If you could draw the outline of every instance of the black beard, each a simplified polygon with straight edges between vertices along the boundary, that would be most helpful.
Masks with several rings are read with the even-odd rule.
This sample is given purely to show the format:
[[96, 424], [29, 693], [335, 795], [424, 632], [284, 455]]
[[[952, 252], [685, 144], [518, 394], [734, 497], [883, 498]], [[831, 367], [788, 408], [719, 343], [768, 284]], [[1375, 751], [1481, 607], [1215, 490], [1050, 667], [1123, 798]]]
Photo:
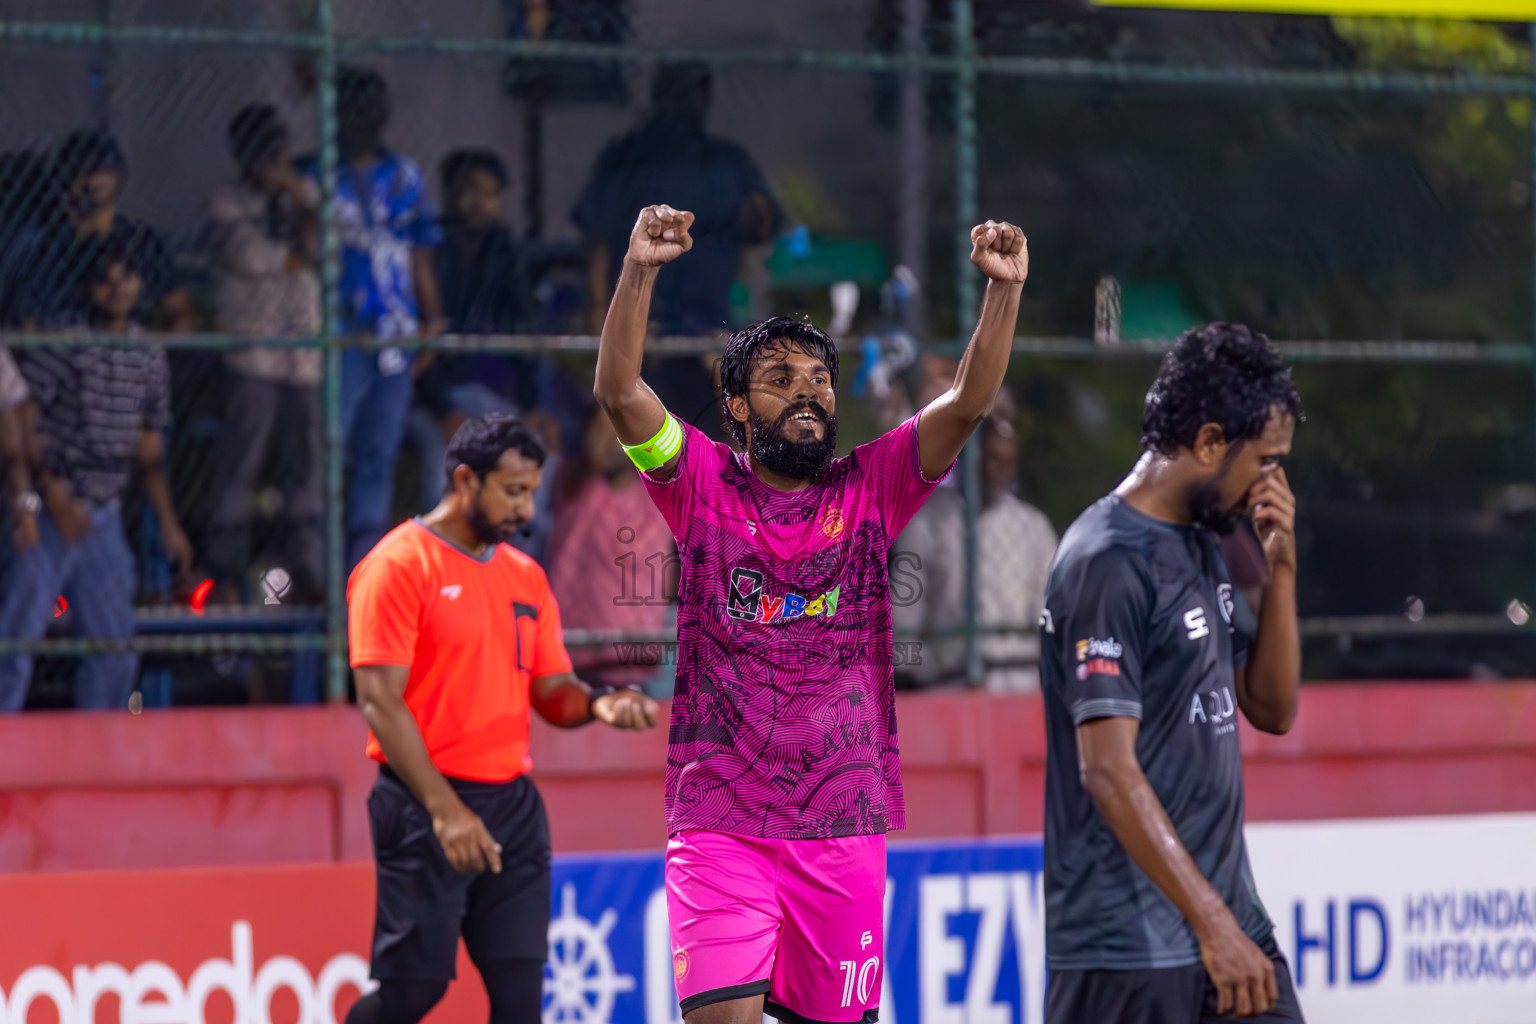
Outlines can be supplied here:
[[[749, 410], [749, 425], [751, 429], [751, 453], [758, 464], [775, 473], [796, 480], [811, 480], [820, 478], [835, 455], [836, 443], [836, 417], [828, 415], [818, 403], [808, 402], [786, 408], [771, 425], [754, 410]], [[819, 440], [813, 439], [801, 442], [791, 440], [785, 430], [791, 417], [808, 409], [825, 423], [825, 436]]]
[[1220, 535], [1230, 535], [1246, 513], [1246, 507], [1240, 506], [1225, 509], [1221, 507], [1219, 495], [1220, 478], [1212, 483], [1197, 485], [1190, 495], [1190, 511], [1192, 523], [1196, 526], [1208, 529]]
[[523, 524], [519, 523], [511, 526], [500, 526], [491, 522], [481, 509], [478, 500], [472, 500], [465, 505], [465, 520], [479, 542], [486, 545], [494, 545], [508, 542]]

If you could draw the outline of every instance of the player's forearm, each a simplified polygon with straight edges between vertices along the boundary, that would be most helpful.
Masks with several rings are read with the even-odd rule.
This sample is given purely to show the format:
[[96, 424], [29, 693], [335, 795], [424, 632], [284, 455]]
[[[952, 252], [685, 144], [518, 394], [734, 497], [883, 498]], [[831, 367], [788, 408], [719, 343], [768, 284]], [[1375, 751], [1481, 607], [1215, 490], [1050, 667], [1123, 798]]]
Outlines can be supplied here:
[[603, 325], [595, 376], [594, 394], [612, 422], [621, 441], [626, 444], [640, 444], [649, 440], [665, 423], [664, 412], [659, 401], [640, 378], [650, 304], [659, 267], [638, 265], [626, 257]]
[[36, 401], [29, 401], [14, 411], [19, 432], [18, 438], [23, 456], [34, 472], [40, 476], [46, 471], [46, 447], [42, 431], [38, 425], [39, 407]]
[[1273, 569], [1264, 588], [1258, 630], [1239, 692], [1240, 702], [1245, 715], [1256, 728], [1276, 734], [1286, 733], [1294, 722], [1298, 710], [1301, 654], [1296, 601], [1296, 578], [1294, 568], [1282, 565]]
[[180, 529], [179, 522], [163, 464], [145, 468], [142, 480], [144, 495], [154, 512], [163, 531], [172, 528]]
[[292, 254], [307, 266], [316, 266], [320, 258], [320, 241], [319, 204], [310, 202], [306, 190], [302, 188], [295, 188], [289, 192], [295, 200], [298, 211], [298, 224]]
[[378, 696], [366, 695], [359, 690], [359, 708], [379, 743], [388, 764], [434, 817], [440, 814], [444, 806], [458, 800], [457, 794], [431, 760], [418, 726], [403, 700], [389, 700]]
[[595, 382], [599, 397], [619, 398], [639, 383], [650, 306], [659, 268], [654, 266], [644, 266], [626, 258], [612, 296], [601, 334]]
[[21, 495], [35, 492], [35, 487], [30, 470], [25, 460], [18, 456], [6, 455], [7, 469], [6, 473], [9, 496], [14, 499]]
[[21, 419], [15, 409], [0, 410], [0, 461], [4, 464], [9, 493], [12, 498], [33, 490], [33, 484]]
[[987, 415], [995, 401], [1007, 369], [1014, 337], [1022, 287], [1021, 283], [989, 280], [977, 326], [957, 369], [951, 406], [955, 412], [978, 422]]
[[538, 714], [552, 725], [561, 728], [577, 728], [593, 721], [591, 689], [573, 674], [564, 674], [554, 677], [548, 677], [534, 680], [530, 693], [531, 701]]
[[611, 298], [609, 287], [609, 279], [611, 260], [607, 243], [597, 242], [590, 245], [587, 252], [586, 278], [587, 294], [587, 313], [589, 328], [594, 334], [601, 334], [603, 323]]
[[424, 325], [433, 325], [442, 318], [442, 306], [441, 295], [433, 262], [432, 250], [423, 246], [412, 250], [413, 285], [421, 321]]
[[1167, 814], [1138, 765], [1130, 764], [1084, 769], [1083, 781], [1097, 808], [1132, 859], [1181, 912], [1198, 937], [1204, 937], [1230, 916], [1230, 910], [1196, 865], [1177, 834]]
[[157, 430], [147, 429], [140, 433], [138, 458], [144, 495], [154, 512], [161, 527], [179, 526], [165, 470], [164, 438]]

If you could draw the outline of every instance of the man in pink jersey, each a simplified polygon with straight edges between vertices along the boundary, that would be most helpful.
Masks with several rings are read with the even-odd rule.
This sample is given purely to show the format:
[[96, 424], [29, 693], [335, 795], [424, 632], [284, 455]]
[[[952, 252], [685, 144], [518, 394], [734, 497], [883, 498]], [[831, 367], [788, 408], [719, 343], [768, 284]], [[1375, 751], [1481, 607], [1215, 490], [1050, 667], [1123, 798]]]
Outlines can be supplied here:
[[890, 544], [943, 477], [994, 402], [1006, 370], [1028, 258], [1024, 235], [1014, 226], [989, 220], [972, 231], [972, 259], [989, 279], [979, 323], [950, 390], [886, 435], [835, 459], [837, 351], [828, 335], [801, 321], [777, 317], [732, 334], [722, 360], [722, 412], [741, 453], [674, 419], [639, 375], [649, 306], [658, 268], [690, 249], [693, 214], [655, 205], [640, 212], [601, 336], [595, 392], [676, 538], [681, 569], [678, 609], [679, 652], [666, 781], [669, 834], [666, 881], [676, 984], [687, 1024], [758, 1024], [764, 1011], [790, 1023], [876, 1021], [881, 987], [886, 832], [905, 825], [894, 704], [891, 610], [886, 564]]

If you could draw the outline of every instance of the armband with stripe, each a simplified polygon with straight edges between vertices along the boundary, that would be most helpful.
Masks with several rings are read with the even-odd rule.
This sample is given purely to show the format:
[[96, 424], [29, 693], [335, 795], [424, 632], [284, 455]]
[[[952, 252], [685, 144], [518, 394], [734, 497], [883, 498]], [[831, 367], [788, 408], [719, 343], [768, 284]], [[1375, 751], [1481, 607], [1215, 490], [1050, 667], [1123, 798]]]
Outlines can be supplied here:
[[642, 473], [664, 465], [682, 450], [684, 436], [680, 423], [669, 412], [666, 424], [652, 439], [641, 444], [630, 446], [623, 446], [625, 453]]

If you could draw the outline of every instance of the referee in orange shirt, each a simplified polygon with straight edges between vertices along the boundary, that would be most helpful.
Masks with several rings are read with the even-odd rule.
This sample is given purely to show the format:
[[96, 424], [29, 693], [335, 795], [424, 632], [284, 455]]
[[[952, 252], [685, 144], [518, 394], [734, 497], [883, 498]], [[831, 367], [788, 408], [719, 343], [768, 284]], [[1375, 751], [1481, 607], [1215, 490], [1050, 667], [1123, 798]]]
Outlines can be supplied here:
[[529, 708], [558, 727], [577, 727], [597, 719], [617, 728], [644, 729], [655, 725], [658, 704], [638, 691], [592, 689], [575, 677], [562, 640], [558, 608], [541, 567], [504, 542], [531, 519], [545, 453], [531, 432], [514, 417], [494, 415], [466, 421], [448, 448], [449, 489], [436, 509], [391, 531], [355, 569], [348, 585], [350, 646], [360, 708], [371, 729], [367, 753], [382, 765], [368, 802], [377, 869], [377, 903], [371, 974], [381, 985], [351, 1008], [346, 1024], [413, 1024], [431, 1011], [453, 978], [461, 934], [489, 994], [492, 1024], [539, 1021], [550, 912], [550, 837], [542, 800], [529, 778]]

